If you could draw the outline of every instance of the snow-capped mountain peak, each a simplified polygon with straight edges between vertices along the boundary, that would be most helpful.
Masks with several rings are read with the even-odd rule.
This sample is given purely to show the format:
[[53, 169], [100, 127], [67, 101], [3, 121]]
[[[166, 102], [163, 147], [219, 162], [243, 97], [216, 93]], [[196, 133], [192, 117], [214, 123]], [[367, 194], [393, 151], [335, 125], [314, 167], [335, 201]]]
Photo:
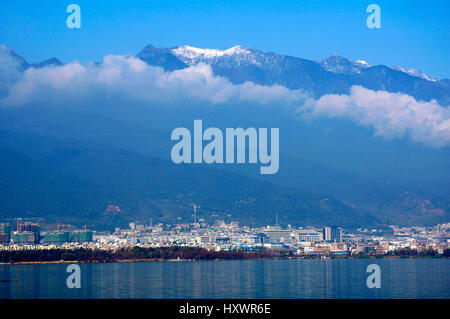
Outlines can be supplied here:
[[208, 49], [198, 48], [186, 45], [180, 46], [171, 50], [174, 55], [191, 59], [204, 58], [212, 58], [219, 57], [227, 55], [246, 54], [251, 53], [248, 49], [241, 46], [237, 45], [225, 50], [213, 49]]
[[214, 62], [233, 59], [237, 63], [245, 61], [251, 63], [255, 63], [255, 54], [260, 51], [238, 45], [232, 47], [224, 50], [216, 49], [200, 48], [184, 45], [171, 49], [170, 52], [179, 59], [188, 65], [196, 64], [202, 62], [209, 64]]

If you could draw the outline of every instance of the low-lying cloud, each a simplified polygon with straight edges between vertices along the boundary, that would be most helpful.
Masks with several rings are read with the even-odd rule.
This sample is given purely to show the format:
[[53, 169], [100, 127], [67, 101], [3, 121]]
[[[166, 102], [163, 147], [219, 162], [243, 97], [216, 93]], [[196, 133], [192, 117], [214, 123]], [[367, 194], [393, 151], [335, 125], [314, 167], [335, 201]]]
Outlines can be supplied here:
[[40, 69], [29, 68], [24, 73], [22, 79], [11, 86], [9, 93], [0, 103], [11, 106], [22, 105], [32, 102], [56, 103], [61, 100], [85, 98], [107, 94], [116, 94], [127, 97], [133, 100], [150, 101], [182, 101], [191, 100], [216, 104], [221, 103], [238, 102], [264, 104], [281, 103], [286, 104], [297, 103], [305, 99], [305, 94], [299, 90], [290, 90], [282, 86], [263, 86], [248, 82], [238, 85], [233, 85], [227, 78], [214, 76], [210, 66], [201, 64], [185, 69], [166, 73], [162, 68], [150, 66], [141, 60], [133, 57], [107, 55], [101, 64], [89, 64], [85, 65], [75, 62], [59, 67], [48, 67]]
[[298, 111], [307, 116], [323, 116], [334, 118], [350, 119], [361, 125], [373, 128], [375, 135], [390, 138], [409, 136], [413, 141], [420, 142], [435, 147], [441, 147], [450, 145], [450, 110], [441, 106], [434, 100], [430, 102], [418, 101], [413, 97], [402, 93], [391, 93], [384, 91], [373, 91], [360, 86], [353, 86], [349, 95], [343, 95], [327, 94], [298, 108]]
[[56, 104], [66, 104], [70, 101], [87, 100], [93, 98], [117, 96], [133, 101], [156, 102], [160, 103], [203, 102], [212, 104], [235, 103], [248, 103], [267, 106], [288, 106], [300, 113], [305, 117], [322, 117], [350, 119], [358, 124], [372, 128], [375, 135], [387, 138], [408, 137], [412, 140], [434, 147], [450, 146], [450, 113], [448, 109], [439, 105], [436, 101], [424, 102], [402, 93], [391, 93], [384, 91], [374, 91], [355, 85], [348, 95], [327, 94], [317, 99], [310, 98], [303, 90], [291, 90], [279, 85], [265, 86], [249, 82], [234, 84], [224, 77], [215, 76], [210, 66], [202, 64], [171, 72], [165, 72], [162, 68], [150, 66], [139, 59], [132, 57], [109, 55], [104, 58], [101, 64], [73, 62], [63, 66], [51, 66], [39, 69], [29, 68], [17, 75], [18, 62], [7, 56], [7, 50], [0, 50], [0, 87], [3, 91], [0, 97], [0, 106], [18, 106], [37, 103]]

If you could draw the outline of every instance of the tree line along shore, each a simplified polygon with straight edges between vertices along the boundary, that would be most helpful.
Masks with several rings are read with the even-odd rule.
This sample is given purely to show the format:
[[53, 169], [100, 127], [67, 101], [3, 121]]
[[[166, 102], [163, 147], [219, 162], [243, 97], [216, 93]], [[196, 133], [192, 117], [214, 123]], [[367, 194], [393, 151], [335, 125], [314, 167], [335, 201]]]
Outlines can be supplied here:
[[[320, 258], [324, 256], [307, 255], [297, 256], [290, 250], [264, 250], [248, 251], [244, 250], [228, 251], [214, 251], [193, 247], [169, 247], [147, 248], [135, 246], [133, 247], [120, 248], [116, 250], [105, 250], [85, 248], [67, 249], [60, 248], [44, 250], [28, 250], [0, 251], [0, 263], [6, 264], [17, 263], [62, 263], [70, 261], [73, 262], [109, 262], [132, 261], [157, 260], [215, 260], [258, 259], [283, 258]], [[324, 257], [337, 258], [351, 258], [410, 257], [450, 257], [450, 251], [448, 248], [443, 254], [439, 254], [429, 251], [418, 251], [410, 249], [404, 249], [381, 256], [365, 255], [349, 256], [351, 255], [337, 256], [329, 255]]]

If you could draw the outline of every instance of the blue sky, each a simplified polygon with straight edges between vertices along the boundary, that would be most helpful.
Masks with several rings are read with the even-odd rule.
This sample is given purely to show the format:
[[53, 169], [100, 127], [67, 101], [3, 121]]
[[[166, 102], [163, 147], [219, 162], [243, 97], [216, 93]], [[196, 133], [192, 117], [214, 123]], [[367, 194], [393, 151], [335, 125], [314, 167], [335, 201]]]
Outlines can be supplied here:
[[[0, 1], [0, 42], [12, 48], [29, 62], [36, 62], [55, 56], [67, 63], [75, 59], [82, 61], [100, 61], [105, 54], [136, 54], [149, 43], [159, 47], [169, 47], [186, 44], [192, 46], [223, 49], [239, 44], [273, 52], [316, 60], [324, 58], [334, 52], [352, 59], [363, 59], [372, 64], [398, 65], [404, 67], [413, 67], [439, 78], [450, 78], [450, 22], [450, 1], [349, 1], [270, 1], [262, 0], [230, 1], [188, 1], [82, 1], [78, 0], [62, 1], [16, 1]], [[82, 29], [67, 29], [66, 24], [66, 8], [71, 2], [81, 6]], [[382, 29], [369, 29], [366, 25], [366, 6], [376, 2], [381, 8]]]

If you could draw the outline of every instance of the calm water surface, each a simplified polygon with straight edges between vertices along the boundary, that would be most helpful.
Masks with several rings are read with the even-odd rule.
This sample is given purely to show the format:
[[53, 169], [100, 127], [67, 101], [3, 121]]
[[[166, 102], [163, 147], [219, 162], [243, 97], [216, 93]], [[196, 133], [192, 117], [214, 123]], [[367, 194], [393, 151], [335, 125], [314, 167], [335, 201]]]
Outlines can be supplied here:
[[[450, 298], [450, 259], [400, 259], [396, 260], [378, 259], [365, 259], [361, 260], [248, 260], [226, 261], [106, 263], [100, 264], [81, 264], [81, 289], [69, 289], [66, 285], [67, 275], [66, 270], [67, 264], [19, 265], [0, 266], [0, 298]], [[367, 265], [377, 263], [381, 268], [381, 289], [370, 289], [366, 287]]]

